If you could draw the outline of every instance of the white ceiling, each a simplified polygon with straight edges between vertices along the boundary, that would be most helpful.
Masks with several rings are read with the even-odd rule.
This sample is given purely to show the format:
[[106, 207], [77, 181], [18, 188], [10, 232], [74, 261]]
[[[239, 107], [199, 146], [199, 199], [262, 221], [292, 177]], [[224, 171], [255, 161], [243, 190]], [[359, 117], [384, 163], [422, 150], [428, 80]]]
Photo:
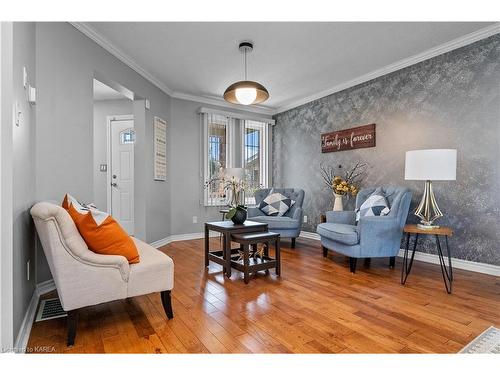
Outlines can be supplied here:
[[255, 44], [254, 50], [248, 57], [248, 78], [264, 85], [270, 93], [270, 99], [262, 105], [274, 112], [314, 99], [318, 93], [327, 94], [329, 90], [355, 83], [358, 78], [372, 74], [390, 65], [426, 52], [451, 41], [485, 28], [491, 28], [492, 23], [467, 22], [405, 23], [380, 22], [376, 23], [349, 22], [313, 23], [272, 22], [268, 23], [189, 23], [99, 22], [85, 24], [100, 41], [109, 44], [130, 62], [147, 72], [148, 76], [159, 82], [177, 97], [188, 95], [219, 100], [228, 85], [243, 78], [243, 56], [236, 47], [241, 40], [252, 40]]
[[111, 100], [124, 99], [128, 99], [128, 98], [112, 88], [99, 81], [95, 79], [93, 81], [93, 97], [94, 101]]

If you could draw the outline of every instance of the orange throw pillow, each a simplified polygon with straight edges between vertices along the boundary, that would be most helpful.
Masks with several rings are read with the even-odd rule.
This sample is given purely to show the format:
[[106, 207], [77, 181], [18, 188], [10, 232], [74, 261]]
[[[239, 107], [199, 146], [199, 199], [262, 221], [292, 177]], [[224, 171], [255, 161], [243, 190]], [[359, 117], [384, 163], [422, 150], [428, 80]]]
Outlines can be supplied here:
[[128, 234], [111, 215], [93, 208], [87, 208], [83, 206], [74, 198], [67, 193], [61, 206], [66, 209], [74, 221], [76, 226], [90, 250], [96, 253], [106, 255], [121, 255], [127, 258], [129, 264], [138, 263], [140, 261], [138, 252], [134, 242]]

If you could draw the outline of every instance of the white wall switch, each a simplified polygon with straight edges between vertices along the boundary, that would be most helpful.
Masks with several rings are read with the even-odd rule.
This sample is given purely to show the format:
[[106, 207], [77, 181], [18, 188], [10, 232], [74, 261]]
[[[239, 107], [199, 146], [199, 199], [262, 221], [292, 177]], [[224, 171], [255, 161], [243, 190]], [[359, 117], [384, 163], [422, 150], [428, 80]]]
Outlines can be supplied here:
[[147, 99], [145, 99], [145, 107], [148, 111], [150, 108], [150, 101]]
[[307, 223], [308, 222], [308, 218], [307, 215], [304, 215], [303, 220], [304, 223]]
[[36, 104], [36, 88], [35, 88], [30, 85], [28, 87], [28, 100], [30, 104]]
[[107, 164], [100, 164], [100, 172], [106, 172], [107, 170]]
[[192, 218], [192, 222], [195, 223], [199, 222], [198, 221], [198, 220], [197, 216], [193, 216]]

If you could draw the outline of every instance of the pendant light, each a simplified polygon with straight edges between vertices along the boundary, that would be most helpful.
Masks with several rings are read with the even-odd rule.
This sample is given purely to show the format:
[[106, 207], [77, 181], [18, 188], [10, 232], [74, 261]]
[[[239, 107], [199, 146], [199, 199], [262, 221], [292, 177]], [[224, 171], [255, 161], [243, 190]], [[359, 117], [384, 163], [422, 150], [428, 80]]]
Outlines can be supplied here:
[[231, 103], [247, 105], [262, 103], [269, 98], [269, 94], [266, 88], [262, 85], [256, 82], [247, 80], [247, 54], [253, 51], [253, 44], [250, 42], [241, 42], [239, 45], [239, 49], [244, 55], [245, 76], [245, 80], [234, 83], [227, 88], [224, 93], [224, 99]]

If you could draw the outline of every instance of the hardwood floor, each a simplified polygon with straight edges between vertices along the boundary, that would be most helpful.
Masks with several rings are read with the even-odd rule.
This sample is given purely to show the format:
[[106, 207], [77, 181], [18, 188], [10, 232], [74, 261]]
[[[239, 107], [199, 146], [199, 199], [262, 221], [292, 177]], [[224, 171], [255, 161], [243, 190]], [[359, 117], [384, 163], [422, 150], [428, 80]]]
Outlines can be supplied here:
[[[36, 347], [53, 346], [55, 352], [74, 353], [391, 353], [454, 353], [491, 325], [500, 326], [500, 278], [456, 269], [453, 294], [446, 295], [439, 266], [416, 262], [405, 287], [399, 284], [401, 262], [399, 258], [395, 269], [388, 269], [389, 259], [373, 259], [368, 267], [361, 262], [355, 275], [350, 273], [347, 260], [342, 256], [323, 258], [321, 247], [317, 241], [300, 238], [295, 249], [290, 249], [288, 240], [282, 240], [282, 278], [261, 273], [244, 285], [242, 273], [234, 271], [231, 280], [223, 278], [221, 266], [212, 264], [207, 272], [203, 266], [203, 240], [175, 242], [161, 249], [175, 260], [175, 284], [172, 296], [174, 319], [167, 321], [158, 293], [81, 309], [75, 345], [66, 348], [66, 318], [34, 323], [27, 348], [35, 351]], [[219, 239], [212, 239], [215, 248]]]

